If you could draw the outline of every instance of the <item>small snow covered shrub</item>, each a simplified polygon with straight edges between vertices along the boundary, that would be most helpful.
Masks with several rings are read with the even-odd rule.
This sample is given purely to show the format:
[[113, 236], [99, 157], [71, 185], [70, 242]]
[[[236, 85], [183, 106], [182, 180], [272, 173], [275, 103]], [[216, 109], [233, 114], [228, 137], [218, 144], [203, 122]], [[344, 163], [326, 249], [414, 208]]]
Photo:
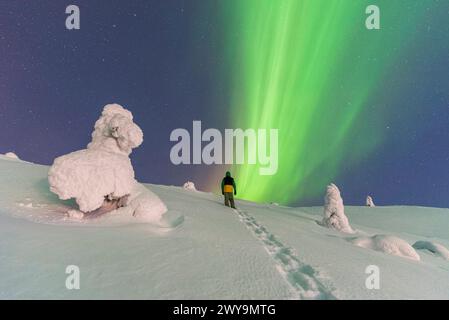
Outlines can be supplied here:
[[324, 213], [324, 217], [322, 223], [326, 227], [347, 233], [352, 233], [354, 232], [349, 223], [348, 219], [345, 214], [344, 211], [343, 199], [341, 197], [340, 192], [338, 188], [335, 184], [331, 184], [327, 186], [325, 198]]
[[185, 190], [196, 191], [197, 191], [194, 183], [190, 181], [186, 181], [188, 182], [184, 183], [183, 187]]
[[375, 207], [375, 205], [371, 196], [368, 195], [366, 199], [366, 206], [369, 207]]
[[19, 158], [15, 153], [11, 152], [8, 152], [4, 155], [7, 157], [11, 159], [14, 159], [19, 160]]
[[446, 260], [449, 260], [449, 250], [445, 247], [442, 245], [438, 243], [427, 241], [418, 241], [413, 244], [413, 248], [414, 248], [418, 250], [427, 250], [436, 255]]
[[375, 235], [370, 237], [359, 237], [350, 239], [353, 244], [357, 246], [378, 251], [388, 254], [402, 257], [418, 261], [420, 260], [420, 257], [413, 247], [403, 239], [394, 236], [384, 235]]
[[133, 208], [133, 215], [147, 215], [150, 220], [157, 220], [166, 210], [165, 206], [158, 197], [145, 187], [138, 184], [134, 177], [134, 171], [129, 156], [133, 149], [139, 146], [143, 141], [143, 132], [133, 121], [133, 117], [130, 111], [117, 104], [110, 104], [105, 106], [100, 118], [96, 121], [92, 139], [87, 148], [56, 158], [49, 171], [48, 178], [51, 191], [57, 194], [63, 200], [75, 198], [80, 210], [85, 213], [90, 212], [103, 208], [102, 212], [109, 211], [122, 207]]

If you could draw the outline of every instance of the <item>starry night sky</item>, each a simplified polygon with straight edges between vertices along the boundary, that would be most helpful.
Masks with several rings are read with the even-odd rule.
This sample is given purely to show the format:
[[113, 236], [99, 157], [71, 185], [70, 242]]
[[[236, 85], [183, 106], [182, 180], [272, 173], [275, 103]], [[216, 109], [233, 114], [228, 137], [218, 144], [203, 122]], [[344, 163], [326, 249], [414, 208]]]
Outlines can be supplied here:
[[[199, 189], [211, 189], [211, 177], [218, 180], [224, 168], [215, 166], [173, 166], [168, 157], [173, 143], [169, 141], [170, 132], [177, 127], [191, 130], [192, 120], [202, 120], [203, 126], [220, 129], [232, 128], [228, 95], [231, 90], [229, 79], [222, 71], [228, 63], [224, 53], [224, 34], [228, 31], [217, 1], [118, 1], [80, 0], [69, 2], [60, 0], [18, 1], [0, 0], [0, 153], [14, 151], [24, 160], [49, 165], [55, 157], [86, 147], [93, 127], [105, 103], [119, 103], [133, 112], [135, 121], [144, 131], [144, 143], [131, 156], [138, 180], [157, 184], [181, 185], [188, 180], [193, 180]], [[427, 0], [430, 14], [424, 14], [418, 25], [409, 26], [419, 34], [401, 57], [388, 71], [395, 76], [383, 78], [380, 86], [368, 99], [363, 121], [370, 125], [369, 110], [375, 111], [377, 105], [388, 106], [390, 113], [375, 128], [382, 131], [382, 143], [373, 151], [347, 166], [342, 165], [335, 177], [328, 177], [340, 187], [346, 204], [363, 204], [366, 194], [372, 194], [377, 205], [410, 204], [443, 207], [449, 207], [449, 22], [449, 3]], [[68, 31], [65, 27], [65, 7], [70, 4], [79, 5], [81, 12], [81, 30]], [[290, 204], [302, 205], [321, 204], [323, 194], [312, 198], [297, 199]], [[383, 50], [393, 50], [402, 44], [397, 43]]]

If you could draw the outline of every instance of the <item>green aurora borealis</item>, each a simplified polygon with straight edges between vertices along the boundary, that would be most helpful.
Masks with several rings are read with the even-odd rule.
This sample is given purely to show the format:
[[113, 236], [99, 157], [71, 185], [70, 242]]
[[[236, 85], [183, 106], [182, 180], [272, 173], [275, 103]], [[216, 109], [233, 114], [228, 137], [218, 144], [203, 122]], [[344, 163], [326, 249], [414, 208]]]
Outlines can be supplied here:
[[[224, 2], [222, 9], [227, 32], [225, 39], [228, 73], [231, 84], [229, 128], [279, 128], [279, 166], [277, 174], [272, 176], [260, 176], [258, 165], [235, 165], [233, 170], [239, 185], [239, 197], [256, 201], [273, 201], [288, 203], [298, 199], [306, 199], [323, 193], [325, 186], [337, 176], [342, 165], [350, 166], [380, 146], [383, 138], [382, 123], [388, 116], [389, 104], [378, 106], [373, 113], [368, 106], [367, 102], [372, 94], [379, 94], [383, 79], [393, 76], [389, 70], [407, 49], [407, 45], [413, 37], [413, 23], [418, 17], [421, 5], [417, 2], [375, 1], [381, 9], [381, 30], [369, 30], [365, 28], [366, 8], [373, 1], [325, 0], [232, 0]], [[370, 126], [363, 124], [366, 117], [370, 119]]]

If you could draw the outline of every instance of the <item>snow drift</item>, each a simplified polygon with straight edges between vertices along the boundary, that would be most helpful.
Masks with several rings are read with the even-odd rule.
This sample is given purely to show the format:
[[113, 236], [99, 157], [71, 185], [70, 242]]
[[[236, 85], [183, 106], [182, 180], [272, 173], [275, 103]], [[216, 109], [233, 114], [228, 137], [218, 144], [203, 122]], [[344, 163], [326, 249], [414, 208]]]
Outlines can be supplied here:
[[349, 223], [348, 219], [345, 214], [344, 211], [343, 199], [341, 197], [340, 192], [337, 186], [333, 183], [328, 186], [326, 191], [324, 211], [324, 216], [322, 224], [327, 227], [339, 231], [347, 233], [352, 233], [354, 232]]
[[13, 152], [8, 152], [4, 154], [0, 154], [1, 157], [2, 155], [5, 159], [6, 160], [20, 160], [20, 158]]
[[110, 104], [105, 106], [100, 118], [96, 121], [94, 130], [92, 134], [92, 140], [85, 149], [81, 150], [56, 158], [48, 174], [48, 179], [50, 186], [50, 190], [63, 200], [74, 198], [81, 211], [85, 213], [91, 212], [102, 213], [123, 207], [131, 209], [134, 216], [146, 217], [152, 221], [158, 220], [167, 209], [158, 197], [145, 188], [140, 187], [134, 176], [134, 171], [129, 156], [133, 149], [139, 146], [143, 141], [143, 132], [133, 121], [133, 114], [118, 104]]
[[418, 250], [427, 250], [436, 255], [446, 260], [449, 260], [449, 250], [441, 244], [429, 241], [418, 241], [413, 244], [413, 248], [417, 249]]
[[410, 259], [419, 261], [420, 257], [413, 247], [404, 240], [400, 238], [394, 236], [386, 235], [376, 235], [369, 237], [357, 237], [350, 240], [354, 245], [361, 247], [378, 251], [388, 254], [402, 257]]
[[19, 158], [15, 153], [11, 152], [8, 152], [4, 155], [7, 157], [11, 159], [15, 159], [19, 160]]
[[[298, 297], [295, 288], [317, 293], [314, 298], [361, 299], [449, 299], [448, 262], [433, 254], [421, 253], [422, 263], [371, 250], [362, 249], [347, 241], [348, 235], [343, 233], [329, 234], [329, 230], [314, 222], [322, 219], [323, 207], [294, 208], [239, 201], [239, 212], [235, 213], [223, 205], [221, 195], [199, 192], [187, 192], [180, 187], [144, 185], [166, 203], [169, 210], [162, 217], [163, 223], [145, 224], [122, 210], [134, 210], [126, 206], [95, 219], [72, 219], [63, 214], [75, 205], [74, 201], [63, 202], [50, 191], [47, 177], [49, 167], [22, 161], [13, 161], [0, 154], [0, 299], [231, 299], [293, 299]], [[368, 234], [393, 234], [411, 243], [429, 238], [449, 248], [449, 209], [402, 206], [367, 208], [363, 206], [345, 206], [345, 212], [355, 230]], [[81, 290], [67, 290], [65, 285], [67, 265], [78, 265], [81, 270]], [[379, 266], [381, 273], [381, 290], [367, 290], [365, 268], [371, 264]]]

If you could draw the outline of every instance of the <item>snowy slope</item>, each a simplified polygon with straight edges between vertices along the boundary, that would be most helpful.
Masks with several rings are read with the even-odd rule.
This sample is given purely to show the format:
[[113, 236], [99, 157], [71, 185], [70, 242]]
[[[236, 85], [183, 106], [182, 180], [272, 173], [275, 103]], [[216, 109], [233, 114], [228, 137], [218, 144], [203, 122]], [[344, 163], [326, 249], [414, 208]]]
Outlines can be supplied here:
[[[381, 234], [396, 235], [411, 244], [419, 240], [432, 240], [449, 248], [449, 210], [413, 207], [346, 207], [346, 213], [357, 234], [351, 235], [339, 233], [320, 226], [317, 222], [322, 220], [322, 207], [294, 208], [237, 201], [238, 212], [224, 207], [219, 196], [175, 187], [147, 185], [163, 200], [169, 210], [162, 225], [153, 225], [110, 214], [97, 219], [79, 220], [66, 218], [65, 212], [76, 204], [72, 201], [61, 201], [49, 191], [47, 179], [48, 167], [33, 164], [0, 156], [0, 298], [89, 299], [94, 298], [193, 299], [370, 299], [449, 298], [449, 262], [427, 250], [417, 250], [422, 261], [415, 261], [355, 246], [349, 240], [355, 236]], [[368, 290], [365, 286], [365, 267], [371, 264], [378, 265], [381, 273], [380, 290]], [[67, 265], [78, 265], [81, 272], [81, 290], [67, 290], [65, 286]]]

